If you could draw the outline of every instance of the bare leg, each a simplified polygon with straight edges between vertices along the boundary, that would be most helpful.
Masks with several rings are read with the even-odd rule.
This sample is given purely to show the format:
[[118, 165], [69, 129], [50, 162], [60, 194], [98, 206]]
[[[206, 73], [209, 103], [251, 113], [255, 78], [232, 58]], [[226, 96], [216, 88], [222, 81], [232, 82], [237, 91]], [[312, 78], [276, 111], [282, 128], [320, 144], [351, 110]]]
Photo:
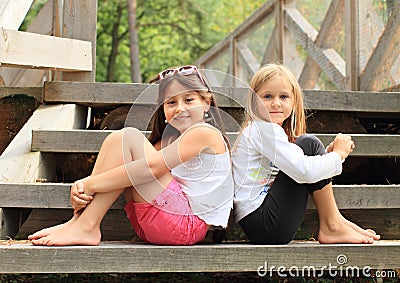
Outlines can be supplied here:
[[[40, 231], [30, 237], [34, 245], [98, 245], [101, 239], [100, 224], [105, 214], [124, 189], [103, 193], [96, 193], [93, 199], [79, 216], [74, 216], [69, 222]], [[137, 131], [132, 131], [129, 143], [124, 142], [124, 131], [120, 131], [110, 135], [103, 144], [98, 156], [92, 175], [98, 174], [121, 165], [131, 160], [145, 157], [145, 153], [155, 150], [149, 142], [142, 136], [137, 136]], [[155, 195], [162, 191], [164, 183], [155, 181], [142, 186], [155, 188]], [[173, 177], [164, 175], [160, 180], [166, 182]], [[148, 193], [148, 197], [152, 197], [153, 193]], [[142, 201], [146, 201], [147, 197], [145, 197]], [[126, 150], [122, 149], [126, 146]]]
[[366, 230], [349, 221], [343, 217], [337, 207], [334, 197], [331, 183], [322, 189], [313, 192], [313, 199], [318, 211], [320, 221], [320, 225], [318, 237], [318, 242], [327, 244], [332, 243], [373, 243], [373, 241], [379, 239], [379, 235], [377, 235], [371, 230]]

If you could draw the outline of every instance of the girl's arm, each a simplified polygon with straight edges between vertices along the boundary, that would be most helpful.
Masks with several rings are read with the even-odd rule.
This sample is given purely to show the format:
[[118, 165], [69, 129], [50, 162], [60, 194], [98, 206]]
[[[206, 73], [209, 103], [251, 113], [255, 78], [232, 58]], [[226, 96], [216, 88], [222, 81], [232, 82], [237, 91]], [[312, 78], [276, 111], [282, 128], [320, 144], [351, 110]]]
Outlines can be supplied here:
[[98, 192], [107, 192], [150, 182], [170, 172], [171, 169], [193, 158], [201, 152], [206, 152], [214, 154], [225, 152], [225, 147], [222, 136], [218, 130], [206, 124], [202, 124], [193, 126], [187, 130], [175, 141], [161, 150], [149, 154], [143, 159], [134, 160], [123, 165], [97, 175], [88, 177], [82, 180], [84, 183], [84, 190], [86, 195], [91, 195]]
[[324, 155], [310, 156], [306, 156], [301, 148], [295, 144], [289, 142], [283, 129], [278, 125], [268, 122], [258, 121], [252, 123], [252, 127], [250, 141], [251, 145], [264, 156], [274, 163], [277, 167], [298, 183], [313, 183], [340, 174], [342, 170], [342, 152], [332, 152]]

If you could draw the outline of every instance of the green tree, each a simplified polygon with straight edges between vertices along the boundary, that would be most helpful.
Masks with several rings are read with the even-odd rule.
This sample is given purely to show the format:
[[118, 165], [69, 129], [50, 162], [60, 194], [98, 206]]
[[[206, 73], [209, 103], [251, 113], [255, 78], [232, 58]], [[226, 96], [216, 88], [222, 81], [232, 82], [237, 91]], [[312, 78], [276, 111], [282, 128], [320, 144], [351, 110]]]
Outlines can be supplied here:
[[[139, 54], [142, 77], [144, 82], [148, 81], [161, 70], [174, 65], [193, 64], [200, 56], [234, 29], [257, 8], [265, 1], [252, 1], [251, 5], [243, 0], [221, 1], [168, 0], [138, 1], [137, 3], [137, 22], [139, 45]], [[97, 47], [97, 68], [96, 81], [110, 81], [131, 82], [130, 70], [127, 2], [122, 0], [105, 0], [99, 2], [98, 14]]]

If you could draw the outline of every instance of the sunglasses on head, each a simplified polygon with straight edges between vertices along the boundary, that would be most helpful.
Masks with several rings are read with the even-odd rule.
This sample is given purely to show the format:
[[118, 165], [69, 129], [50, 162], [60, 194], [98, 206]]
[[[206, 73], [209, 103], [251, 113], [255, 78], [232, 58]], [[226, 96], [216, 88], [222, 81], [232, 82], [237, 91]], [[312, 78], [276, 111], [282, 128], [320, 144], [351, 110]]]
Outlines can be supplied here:
[[175, 74], [177, 73], [185, 76], [186, 75], [190, 75], [194, 73], [196, 73], [199, 77], [204, 86], [208, 87], [204, 79], [198, 70], [196, 66], [190, 65], [186, 65], [188, 66], [182, 66], [177, 68], [171, 69], [167, 69], [159, 73], [158, 77], [160, 81], [161, 80], [166, 77], [166, 76]]

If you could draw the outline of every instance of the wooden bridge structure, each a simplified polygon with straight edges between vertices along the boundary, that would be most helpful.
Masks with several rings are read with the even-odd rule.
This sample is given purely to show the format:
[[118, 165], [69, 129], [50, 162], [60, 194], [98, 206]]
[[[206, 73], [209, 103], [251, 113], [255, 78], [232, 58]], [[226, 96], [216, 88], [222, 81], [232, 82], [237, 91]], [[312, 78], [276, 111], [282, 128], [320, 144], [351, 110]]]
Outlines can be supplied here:
[[[48, 0], [27, 31], [19, 31], [20, 25], [34, 0], [3, 0], [0, 6], [0, 51], [1, 77], [0, 98], [20, 94], [33, 95], [39, 102], [39, 106], [0, 156], [0, 236], [4, 240], [0, 246], [0, 273], [53, 273], [180, 272], [255, 271], [266, 262], [275, 266], [313, 266], [320, 269], [329, 264], [341, 267], [369, 267], [375, 270], [400, 268], [400, 217], [400, 183], [365, 184], [362, 180], [353, 184], [335, 184], [334, 189], [339, 208], [352, 214], [354, 222], [377, 229], [384, 239], [372, 245], [321, 245], [315, 242], [296, 241], [287, 245], [273, 246], [250, 245], [244, 242], [226, 242], [216, 245], [206, 243], [188, 247], [155, 246], [141, 243], [121, 242], [132, 239], [134, 235], [123, 213], [121, 201], [117, 201], [102, 223], [103, 241], [98, 247], [36, 247], [26, 243], [10, 240], [69, 219], [72, 212], [69, 202], [69, 182], [60, 182], [59, 171], [70, 156], [88, 154], [95, 157], [103, 140], [112, 129], [92, 128], [94, 115], [106, 109], [109, 115], [115, 110], [127, 107], [131, 115], [141, 117], [131, 122], [142, 129], [154, 105], [157, 88], [153, 85], [141, 84], [101, 83], [95, 82], [95, 59], [97, 8], [96, 0]], [[399, 63], [400, 25], [400, 5], [394, 0], [383, 21], [371, 0], [331, 0], [319, 27], [314, 27], [301, 13], [301, 0], [269, 0], [228, 36], [202, 56], [197, 63], [201, 68], [219, 70], [219, 74], [207, 77], [218, 96], [220, 107], [239, 120], [242, 115], [247, 81], [261, 65], [268, 62], [282, 62], [294, 70], [302, 86], [308, 111], [319, 113], [326, 112], [332, 116], [343, 115], [357, 119], [375, 119], [396, 124], [400, 123]], [[397, 162], [400, 152], [400, 134], [379, 134], [363, 132], [351, 132], [357, 146], [350, 158], [386, 159]], [[314, 131], [327, 144], [335, 135]], [[360, 218], [360, 211], [379, 216], [379, 222], [371, 222], [374, 217]], [[345, 255], [349, 261], [338, 263], [338, 255]], [[394, 167], [394, 181], [399, 174], [398, 167]], [[238, 132], [230, 132], [229, 136], [233, 141]], [[309, 210], [316, 211], [310, 203]]]

